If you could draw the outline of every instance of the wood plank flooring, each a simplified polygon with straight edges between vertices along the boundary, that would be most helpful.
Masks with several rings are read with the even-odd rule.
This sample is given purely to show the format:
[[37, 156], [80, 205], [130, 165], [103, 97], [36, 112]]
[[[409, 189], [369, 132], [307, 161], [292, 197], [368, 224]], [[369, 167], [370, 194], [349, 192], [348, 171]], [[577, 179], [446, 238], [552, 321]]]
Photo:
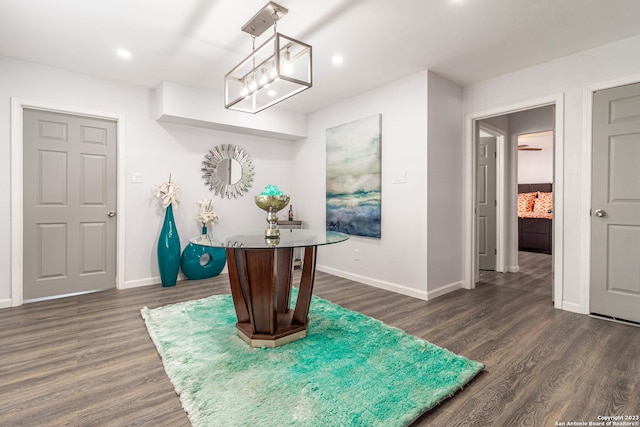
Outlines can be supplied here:
[[[598, 421], [597, 416], [640, 415], [640, 328], [610, 322], [554, 309], [551, 300], [551, 256], [521, 253], [521, 273], [485, 274], [475, 291], [459, 290], [428, 302], [396, 294], [318, 272], [314, 293], [323, 298], [381, 320], [386, 323], [485, 364], [485, 370], [461, 391], [418, 419], [414, 426], [557, 426], [556, 422]], [[160, 359], [146, 331], [140, 312], [142, 306], [152, 307], [229, 292], [226, 275], [210, 280], [178, 283], [175, 288], [163, 288], [159, 285], [122, 291], [107, 291], [0, 310], [0, 426], [188, 426], [189, 422], [165, 373]]]

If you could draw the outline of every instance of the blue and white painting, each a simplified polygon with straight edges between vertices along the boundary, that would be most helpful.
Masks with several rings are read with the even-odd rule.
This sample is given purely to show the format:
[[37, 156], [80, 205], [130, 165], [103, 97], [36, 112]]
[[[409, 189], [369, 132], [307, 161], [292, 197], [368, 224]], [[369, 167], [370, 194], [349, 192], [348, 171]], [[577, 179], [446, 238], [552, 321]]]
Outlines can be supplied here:
[[381, 115], [379, 114], [331, 128], [326, 130], [326, 230], [343, 232], [351, 235], [381, 238]]

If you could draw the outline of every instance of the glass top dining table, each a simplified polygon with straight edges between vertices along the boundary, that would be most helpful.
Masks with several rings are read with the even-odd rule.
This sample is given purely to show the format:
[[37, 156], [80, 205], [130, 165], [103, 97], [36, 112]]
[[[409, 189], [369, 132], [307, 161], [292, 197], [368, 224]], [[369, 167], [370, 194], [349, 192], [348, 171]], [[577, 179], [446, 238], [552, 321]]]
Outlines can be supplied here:
[[259, 249], [278, 248], [293, 248], [313, 246], [321, 246], [341, 242], [348, 239], [349, 235], [340, 232], [330, 231], [321, 231], [306, 229], [281, 229], [279, 237], [265, 237], [264, 229], [239, 232], [231, 232], [227, 234], [202, 235], [190, 239], [190, 243], [203, 246], [226, 248]]

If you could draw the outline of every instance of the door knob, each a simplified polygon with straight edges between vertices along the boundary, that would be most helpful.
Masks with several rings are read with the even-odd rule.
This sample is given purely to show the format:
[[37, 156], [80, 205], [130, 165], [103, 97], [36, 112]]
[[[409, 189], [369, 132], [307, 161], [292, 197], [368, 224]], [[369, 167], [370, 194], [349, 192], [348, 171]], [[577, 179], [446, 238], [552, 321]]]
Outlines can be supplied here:
[[110, 217], [114, 217], [116, 214], [117, 213], [113, 210], [109, 210], [111, 211], [108, 211], [107, 216]]
[[597, 217], [602, 217], [606, 216], [606, 212], [605, 211], [601, 209], [597, 209], [596, 211], [595, 209], [594, 215]]

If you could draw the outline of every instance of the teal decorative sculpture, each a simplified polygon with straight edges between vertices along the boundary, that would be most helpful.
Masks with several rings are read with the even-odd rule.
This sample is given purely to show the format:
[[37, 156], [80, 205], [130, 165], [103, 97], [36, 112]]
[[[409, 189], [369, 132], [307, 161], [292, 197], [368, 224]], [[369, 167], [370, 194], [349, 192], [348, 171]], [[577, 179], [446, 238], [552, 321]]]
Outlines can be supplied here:
[[[189, 243], [182, 253], [181, 263], [180, 263], [183, 274], [190, 280], [197, 280], [214, 277], [220, 274], [226, 263], [226, 252], [224, 248], [220, 248], [197, 245]], [[209, 256], [207, 261], [202, 263], [202, 257]]]

